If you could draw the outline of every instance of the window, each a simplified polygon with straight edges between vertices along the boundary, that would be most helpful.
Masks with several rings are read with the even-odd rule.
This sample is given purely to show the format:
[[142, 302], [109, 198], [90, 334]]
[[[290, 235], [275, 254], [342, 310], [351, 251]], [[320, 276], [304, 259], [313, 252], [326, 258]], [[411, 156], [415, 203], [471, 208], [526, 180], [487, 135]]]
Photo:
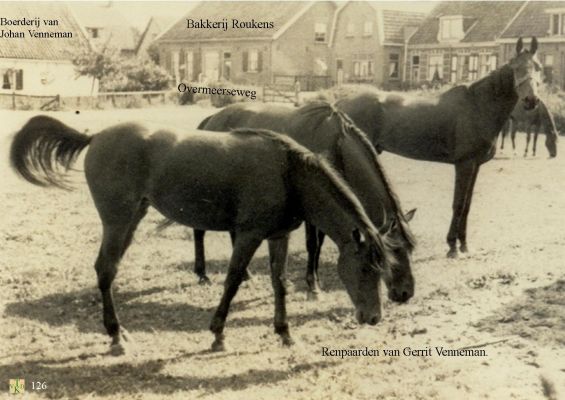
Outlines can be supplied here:
[[544, 82], [548, 83], [552, 83], [553, 81], [553, 72], [554, 58], [553, 54], [547, 54], [544, 56], [543, 69]]
[[2, 78], [2, 89], [15, 91], [19, 90], [23, 90], [23, 70], [19, 69], [4, 69], [0, 71]]
[[372, 36], [373, 30], [373, 22], [371, 21], [365, 21], [364, 24], [363, 32], [363, 36]]
[[388, 71], [389, 75], [389, 79], [399, 79], [399, 54], [389, 54], [389, 67]]
[[94, 39], [99, 38], [99, 28], [86, 28], [87, 32], [89, 33], [90, 37]]
[[315, 36], [314, 38], [315, 42], [325, 42], [326, 40], [326, 24], [324, 23], [316, 23], [315, 26]]
[[564, 35], [565, 33], [565, 13], [558, 13], [554, 14], [551, 14], [550, 23], [550, 31], [552, 35]]
[[361, 60], [359, 61], [354, 61], [353, 64], [353, 73], [354, 77], [367, 79], [368, 78], [372, 78], [373, 74], [373, 62], [368, 60]]
[[451, 65], [450, 78], [450, 82], [454, 83], [457, 82], [457, 72], [458, 58], [455, 54], [451, 59]]
[[254, 49], [243, 53], [243, 68], [242, 68], [244, 72], [261, 72], [262, 68], [262, 53], [256, 49]]
[[216, 51], [209, 51], [204, 53], [204, 67], [203, 69], [205, 77], [209, 83], [211, 81], [216, 81], [219, 79], [220, 67], [219, 62], [220, 64], [220, 54]]
[[468, 76], [470, 81], [474, 81], [478, 79], [478, 63], [479, 59], [478, 55], [471, 55], [469, 58], [469, 76]]
[[348, 22], [346, 32], [346, 37], [353, 37], [354, 35], [355, 27], [354, 23], [350, 22]]
[[431, 80], [438, 79], [443, 79], [443, 54], [435, 55], [430, 55], [429, 59], [428, 68], [428, 80], [433, 81]]
[[497, 55], [490, 55], [489, 58], [489, 67], [490, 65], [489, 71], [493, 71], [497, 69]]
[[177, 83], [179, 80], [179, 64], [180, 56], [179, 51], [173, 51], [172, 54], [172, 70], [171, 72], [174, 78]]
[[224, 79], [229, 81], [231, 78], [231, 66], [232, 68], [231, 53], [229, 52], [224, 52], [223, 57], [223, 71], [222, 76]]
[[415, 55], [413, 56], [412, 57], [412, 71], [411, 80], [414, 82], [418, 82], [420, 76], [419, 72], [420, 62], [420, 57], [419, 55]]
[[187, 51], [186, 53], [186, 57], [185, 76], [186, 80], [190, 82], [194, 79], [193, 74], [194, 69], [193, 58], [193, 54], [191, 51]]
[[440, 17], [439, 36], [439, 40], [453, 40], [462, 39], [464, 35], [463, 26], [463, 16], [446, 16]]

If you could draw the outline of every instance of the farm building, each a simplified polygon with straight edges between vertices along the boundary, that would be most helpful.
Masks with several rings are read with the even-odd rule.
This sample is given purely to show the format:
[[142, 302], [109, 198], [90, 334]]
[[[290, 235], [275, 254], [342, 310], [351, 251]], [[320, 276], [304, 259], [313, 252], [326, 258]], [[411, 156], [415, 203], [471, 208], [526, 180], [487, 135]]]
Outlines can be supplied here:
[[330, 45], [332, 49], [334, 61], [332, 67], [332, 72], [335, 82], [342, 83], [370, 83], [386, 88], [399, 88], [403, 77], [403, 68], [408, 35], [415, 30], [424, 18], [424, 14], [412, 12], [397, 11], [375, 8], [371, 2], [358, 1], [344, 3], [336, 12]]
[[[89, 44], [81, 28], [66, 5], [59, 3], [52, 4], [30, 3], [23, 2], [19, 3], [0, 3], [0, 14], [7, 19], [25, 19], [32, 20], [39, 17], [43, 20], [58, 20], [58, 26], [48, 26], [41, 24], [39, 28], [17, 25], [9, 28], [17, 37], [8, 38], [4, 37], [0, 43], [0, 75], [2, 79], [0, 94], [9, 94], [43, 96], [83, 96], [90, 95], [93, 88], [92, 79], [85, 77], [77, 77], [72, 62], [73, 57], [79, 52], [88, 49]], [[71, 37], [46, 37], [36, 38], [29, 35], [28, 29], [36, 29], [42, 32], [69, 32]]]

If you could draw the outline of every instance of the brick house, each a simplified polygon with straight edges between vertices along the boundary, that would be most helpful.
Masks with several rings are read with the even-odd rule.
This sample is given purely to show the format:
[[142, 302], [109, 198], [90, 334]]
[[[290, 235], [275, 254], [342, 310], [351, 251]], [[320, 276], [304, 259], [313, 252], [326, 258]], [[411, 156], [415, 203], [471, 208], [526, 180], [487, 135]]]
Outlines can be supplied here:
[[[324, 76], [329, 74], [330, 50], [328, 45], [331, 26], [337, 6], [332, 1], [310, 2], [278, 2], [246, 1], [238, 2], [227, 1], [221, 2], [202, 2], [195, 7], [184, 17], [156, 39], [161, 63], [171, 74], [177, 82], [228, 80], [236, 83], [261, 85], [274, 82], [278, 76], [285, 76], [292, 81], [297, 76]], [[194, 20], [227, 21], [230, 29], [205, 29], [187, 28], [189, 18]], [[272, 28], [243, 29], [232, 28], [231, 23], [233, 19], [240, 21], [262, 21], [274, 23]]]
[[[409, 40], [407, 70], [407, 80], [411, 86], [418, 86], [425, 82], [457, 83], [474, 81], [486, 75], [500, 65], [500, 61], [507, 59], [501, 55], [501, 47], [498, 40], [509, 26], [517, 23], [517, 18], [529, 3], [522, 1], [490, 1], [486, 2], [448, 1], [437, 5]], [[520, 29], [526, 28], [521, 24]]]
[[502, 60], [507, 61], [515, 54], [515, 45], [518, 38], [523, 37], [527, 47], [532, 36], [536, 36], [539, 44], [538, 51], [538, 57], [544, 67], [544, 80], [565, 90], [565, 1], [532, 1], [527, 4], [502, 34], [499, 40]]
[[344, 4], [336, 11], [330, 43], [333, 55], [333, 59], [331, 71], [334, 81], [340, 83], [368, 83], [377, 85], [384, 88], [400, 88], [404, 73], [404, 60], [406, 52], [406, 39], [408, 34], [414, 31], [424, 18], [424, 14], [412, 12], [386, 10], [375, 7], [371, 2], [363, 1], [352, 1]]

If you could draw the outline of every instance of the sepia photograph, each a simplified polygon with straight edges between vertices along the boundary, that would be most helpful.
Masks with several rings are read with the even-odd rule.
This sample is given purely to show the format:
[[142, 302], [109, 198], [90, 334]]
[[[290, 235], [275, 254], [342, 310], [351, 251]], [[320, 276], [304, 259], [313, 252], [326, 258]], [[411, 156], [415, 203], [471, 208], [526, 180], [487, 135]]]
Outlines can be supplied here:
[[565, 134], [565, 1], [441, 1], [215, 1], [108, 0], [102, 1], [0, 1], [0, 387], [0, 399], [278, 399], [299, 400], [480, 399], [559, 400], [565, 397], [565, 162], [559, 148]]

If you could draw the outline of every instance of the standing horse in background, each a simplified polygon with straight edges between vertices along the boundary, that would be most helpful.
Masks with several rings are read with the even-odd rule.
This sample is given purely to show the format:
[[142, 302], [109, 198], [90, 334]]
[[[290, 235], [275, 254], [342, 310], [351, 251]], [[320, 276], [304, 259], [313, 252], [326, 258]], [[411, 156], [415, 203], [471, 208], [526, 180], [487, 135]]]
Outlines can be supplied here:
[[511, 140], [514, 153], [516, 149], [515, 142], [516, 133], [520, 127], [527, 133], [527, 139], [524, 157], [527, 157], [532, 128], [534, 128], [534, 136], [532, 154], [534, 157], [536, 153], [537, 140], [541, 127], [546, 136], [545, 145], [551, 158], [557, 156], [557, 147], [558, 131], [555, 124], [554, 118], [544, 102], [541, 99], [533, 110], [526, 110], [518, 104], [512, 112], [508, 120], [501, 131], [501, 141], [500, 150], [504, 150], [504, 140], [509, 131], [511, 132]]
[[480, 166], [495, 155], [497, 135], [518, 102], [523, 108], [533, 109], [538, 101], [537, 92], [540, 80], [541, 65], [536, 56], [537, 40], [533, 37], [530, 50], [524, 50], [521, 37], [517, 42], [516, 56], [505, 65], [467, 87], [457, 86], [440, 95], [437, 101], [417, 101], [410, 103], [395, 98], [381, 102], [376, 93], [364, 93], [342, 99], [337, 104], [368, 136], [378, 151], [386, 151], [414, 159], [455, 164], [455, 188], [453, 202], [453, 214], [447, 238], [449, 249], [447, 257], [456, 257], [458, 253], [456, 244], [459, 239], [461, 252], [468, 252], [466, 233], [467, 221], [474, 187]]
[[66, 186], [57, 164], [68, 169], [82, 150], [89, 146], [85, 159], [85, 174], [90, 191], [103, 225], [103, 238], [95, 266], [103, 301], [104, 326], [112, 339], [112, 351], [117, 354], [125, 352], [122, 339], [126, 339], [115, 311], [111, 286], [117, 271], [117, 266], [131, 242], [136, 228], [150, 205], [173, 221], [202, 230], [231, 231], [236, 235], [222, 298], [209, 327], [215, 335], [212, 350], [224, 350], [224, 327], [230, 304], [239, 287], [248, 264], [256, 250], [265, 238], [269, 241], [271, 277], [275, 298], [274, 328], [286, 346], [292, 344], [286, 317], [284, 278], [288, 247], [289, 232], [299, 227], [303, 220], [322, 228], [339, 247], [338, 272], [356, 309], [356, 316], [360, 323], [376, 324], [381, 316], [379, 289], [381, 273], [390, 281], [390, 268], [394, 261], [394, 242], [389, 235], [380, 235], [355, 195], [329, 164], [289, 138], [266, 130], [239, 130], [232, 133], [214, 133], [195, 131], [183, 135], [164, 130], [150, 132], [141, 125], [127, 123], [114, 126], [92, 136], [84, 135], [53, 118], [41, 116], [30, 119], [16, 135], [11, 147], [11, 165], [25, 180], [40, 186]]
[[[364, 133], [357, 129], [348, 117], [325, 101], [306, 105], [298, 109], [281, 106], [263, 104], [241, 103], [227, 107], [202, 121], [198, 128], [210, 131], [228, 131], [236, 127], [274, 129], [284, 133], [315, 153], [324, 155], [342, 176], [360, 200], [373, 223], [391, 234], [396, 244], [395, 252], [398, 263], [393, 272], [393, 277], [389, 290], [389, 298], [394, 301], [405, 302], [413, 296], [414, 288], [410, 257], [415, 241], [406, 222], [413, 217], [414, 210], [403, 216], [397, 197], [391, 188], [377, 159], [377, 154]], [[306, 243], [308, 254], [307, 274], [306, 279], [310, 296], [317, 297], [320, 289], [318, 274], [319, 257], [324, 238], [324, 230], [306, 222]], [[195, 231], [194, 235], [196, 250], [195, 271], [202, 279], [206, 279], [203, 242], [204, 232]]]

